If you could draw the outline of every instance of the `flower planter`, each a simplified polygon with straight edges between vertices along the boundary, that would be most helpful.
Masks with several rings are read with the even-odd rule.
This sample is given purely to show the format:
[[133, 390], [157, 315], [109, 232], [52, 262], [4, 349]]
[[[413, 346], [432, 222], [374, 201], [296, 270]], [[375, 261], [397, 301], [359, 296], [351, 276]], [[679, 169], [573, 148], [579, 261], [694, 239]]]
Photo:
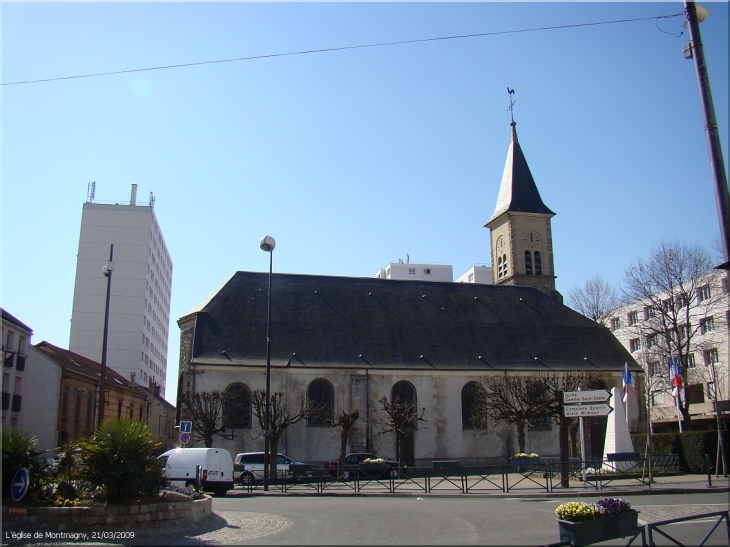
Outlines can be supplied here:
[[636, 535], [639, 511], [632, 510], [626, 513], [612, 516], [608, 516], [584, 522], [571, 522], [557, 519], [559, 527], [560, 541], [569, 541], [574, 546], [582, 546], [613, 539]]
[[510, 458], [510, 465], [515, 466], [534, 466], [540, 464], [540, 458], [538, 457], [533, 458], [531, 457], [526, 458]]

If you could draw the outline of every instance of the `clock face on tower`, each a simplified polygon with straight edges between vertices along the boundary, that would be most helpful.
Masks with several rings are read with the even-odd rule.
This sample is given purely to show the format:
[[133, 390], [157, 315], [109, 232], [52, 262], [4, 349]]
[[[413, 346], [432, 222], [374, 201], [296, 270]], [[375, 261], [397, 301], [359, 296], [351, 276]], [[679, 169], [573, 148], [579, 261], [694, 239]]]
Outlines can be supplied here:
[[525, 246], [529, 249], [536, 249], [540, 247], [541, 240], [539, 234], [533, 231], [527, 231], [524, 237]]

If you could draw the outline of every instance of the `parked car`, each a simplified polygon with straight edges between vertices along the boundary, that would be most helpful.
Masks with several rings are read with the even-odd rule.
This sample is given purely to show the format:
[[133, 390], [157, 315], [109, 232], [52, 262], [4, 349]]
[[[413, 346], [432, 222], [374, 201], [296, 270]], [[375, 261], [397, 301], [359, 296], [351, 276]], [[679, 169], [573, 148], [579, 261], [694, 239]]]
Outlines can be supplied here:
[[[264, 452], [249, 452], [237, 454], [234, 463], [234, 479], [236, 483], [246, 486], [250, 485], [256, 482], [262, 482], [264, 477]], [[294, 460], [283, 454], [277, 453], [276, 472], [275, 476], [272, 469], [271, 477], [281, 481], [291, 480], [295, 479], [297, 473], [289, 468], [292, 465], [296, 465], [306, 466], [306, 464]]]
[[[345, 456], [345, 462], [344, 477], [346, 480], [353, 471], [359, 472], [373, 478], [393, 477], [397, 476], [399, 465], [398, 461], [388, 460], [373, 453], [350, 453]], [[338, 459], [325, 463], [324, 467], [333, 475], [337, 475], [339, 463]], [[382, 464], [383, 468], [382, 473], [378, 473], [377, 470], [368, 470], [363, 468], [363, 464]]]
[[172, 485], [192, 487], [196, 480], [196, 467], [201, 465], [201, 485], [204, 491], [211, 491], [217, 495], [225, 495], [227, 491], [234, 488], [234, 472], [232, 459], [229, 451], [225, 449], [211, 448], [177, 448], [166, 452], [157, 458], [164, 469], [164, 475]]

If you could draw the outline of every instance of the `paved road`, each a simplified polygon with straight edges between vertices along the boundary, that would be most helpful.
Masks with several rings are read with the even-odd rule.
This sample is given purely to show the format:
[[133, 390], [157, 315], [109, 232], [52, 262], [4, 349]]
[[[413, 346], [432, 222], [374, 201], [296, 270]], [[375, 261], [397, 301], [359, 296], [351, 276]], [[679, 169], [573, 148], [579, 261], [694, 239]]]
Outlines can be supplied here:
[[[728, 479], [716, 479], [711, 490], [702, 476], [683, 476], [663, 479], [651, 490], [605, 490], [601, 492], [579, 488], [553, 493], [535, 491], [493, 495], [459, 494], [453, 492], [400, 494], [330, 495], [278, 494], [274, 492], [252, 495], [238, 488], [225, 497], [213, 499], [213, 515], [199, 522], [174, 524], [158, 530], [137, 530], [133, 541], [123, 542], [130, 545], [354, 545], [362, 544], [409, 545], [540, 545], [559, 541], [554, 511], [560, 503], [573, 499], [596, 501], [605, 497], [621, 497], [629, 500], [640, 512], [640, 524], [646, 524], [679, 517], [728, 509]], [[664, 529], [684, 544], [696, 545], [712, 526], [712, 521], [669, 525]], [[714, 534], [707, 545], [728, 545], [724, 523]], [[3, 544], [27, 544], [7, 537], [3, 537]], [[658, 545], [672, 545], [670, 541], [654, 535]], [[98, 546], [110, 543], [94, 543]]]
[[[136, 544], [144, 544], [152, 539], [157, 544], [217, 545], [246, 544], [275, 545], [351, 545], [364, 544], [415, 545], [540, 545], [558, 541], [554, 510], [565, 499], [549, 498], [419, 497], [329, 496], [254, 496], [215, 498], [213, 509], [216, 515], [211, 521], [194, 525], [185, 530], [168, 531], [155, 535], [138, 536]], [[637, 496], [630, 499], [635, 508], [641, 511], [641, 523], [654, 522], [676, 517], [728, 509], [728, 497], [726, 493]], [[712, 526], [704, 522], [687, 525], [672, 525], [671, 533], [689, 545], [696, 544]], [[707, 545], [727, 545], [726, 531], [721, 529]], [[583, 499], [594, 502], [605, 496]], [[660, 538], [659, 544], [672, 544]]]

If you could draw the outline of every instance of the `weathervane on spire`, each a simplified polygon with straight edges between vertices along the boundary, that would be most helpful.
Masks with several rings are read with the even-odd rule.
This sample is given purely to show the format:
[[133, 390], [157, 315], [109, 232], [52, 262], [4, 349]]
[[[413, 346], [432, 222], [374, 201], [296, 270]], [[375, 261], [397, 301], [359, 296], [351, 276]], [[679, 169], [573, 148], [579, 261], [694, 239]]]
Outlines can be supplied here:
[[510, 103], [508, 109], [510, 111], [512, 123], [513, 121], [514, 123], [513, 110], [514, 105], [517, 101], [512, 99], [513, 94], [514, 96], [515, 90], [508, 87], [507, 86], [507, 91], [510, 97]]

